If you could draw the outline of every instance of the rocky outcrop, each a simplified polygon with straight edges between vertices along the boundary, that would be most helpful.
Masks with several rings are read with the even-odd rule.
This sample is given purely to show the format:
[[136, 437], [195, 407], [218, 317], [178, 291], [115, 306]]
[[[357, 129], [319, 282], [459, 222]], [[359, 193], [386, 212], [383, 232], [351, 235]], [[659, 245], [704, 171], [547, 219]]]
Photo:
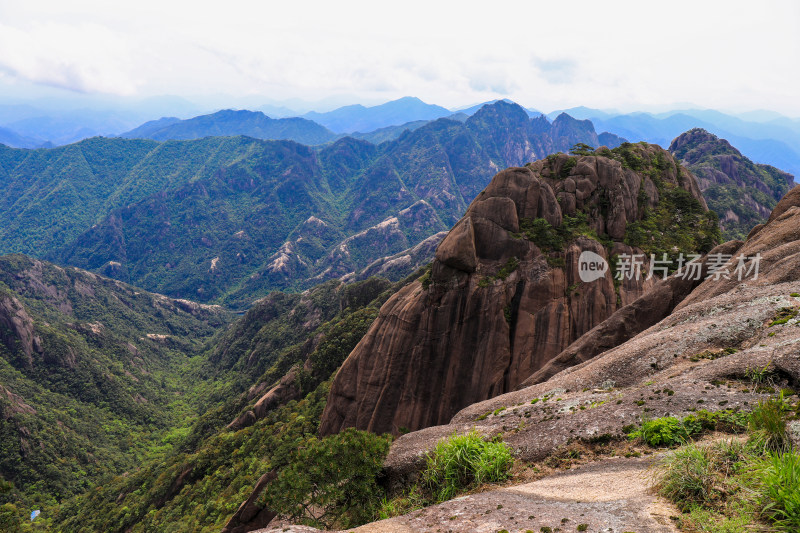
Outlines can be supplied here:
[[262, 528], [268, 524], [278, 515], [267, 508], [259, 505], [257, 501], [266, 486], [274, 480], [277, 476], [277, 470], [273, 470], [261, 476], [258, 481], [250, 497], [242, 503], [234, 514], [228, 521], [222, 530], [222, 533], [245, 533]]
[[610, 268], [599, 280], [582, 282], [577, 265], [582, 252], [591, 252], [608, 262], [612, 257], [641, 252], [624, 244], [628, 224], [641, 220], [659, 201], [664, 188], [684, 188], [699, 206], [704, 205], [696, 183], [690, 174], [676, 164], [668, 153], [655, 146], [629, 145], [623, 154], [633, 154], [646, 173], [632, 170], [620, 153], [574, 157], [563, 154], [499, 173], [474, 201], [437, 250], [429, 276], [400, 290], [383, 306], [378, 319], [340, 369], [334, 381], [319, 431], [326, 435], [352, 426], [377, 432], [397, 432], [445, 423], [461, 408], [514, 389], [574, 341], [612, 315], [619, 308], [636, 300], [655, 284], [655, 279], [627, 279], [616, 285]]
[[6, 421], [12, 419], [16, 414], [21, 413], [31, 414], [35, 415], [37, 411], [25, 402], [23, 398], [1, 385], [0, 386], [0, 418]]
[[19, 353], [24, 367], [29, 369], [33, 367], [34, 354], [41, 354], [42, 350], [40, 337], [35, 333], [33, 320], [27, 312], [21, 302], [13, 295], [0, 293], [0, 342], [13, 354]]
[[730, 241], [713, 249], [701, 262], [702, 268], [700, 276], [686, 278], [674, 276], [663, 279], [641, 297], [617, 311], [609, 318], [582, 336], [522, 383], [521, 388], [544, 382], [563, 370], [579, 364], [621, 344], [667, 317], [708, 275], [709, 257], [718, 254], [733, 255], [742, 246], [742, 241]]
[[[392, 447], [385, 465], [389, 478], [401, 483], [421, 467], [426, 452], [445, 436], [474, 429], [488, 436], [501, 435], [521, 460], [532, 461], [543, 459], [571, 441], [623, 437], [623, 426], [639, 422], [643, 416], [686, 416], [701, 407], [708, 410], [729, 409], [749, 410], [769, 392], [800, 385], [800, 361], [796, 348], [800, 335], [795, 314], [800, 304], [800, 249], [800, 207], [791, 205], [797, 195], [792, 194], [783, 199], [780, 214], [741, 246], [731, 242], [713, 252], [747, 256], [762, 253], [761, 271], [756, 279], [752, 274], [742, 280], [708, 277], [664, 319], [625, 342], [581, 363], [575, 355], [573, 364], [548, 379], [520, 389], [470, 406], [457, 413], [448, 424], [432, 427], [400, 437]], [[566, 350], [578, 354], [605, 328], [619, 320], [616, 315]], [[760, 388], [751, 378], [753, 369], [758, 369], [769, 386]], [[667, 282], [661, 282], [649, 295], [655, 295]], [[656, 302], [646, 296], [635, 303]]]
[[707, 279], [685, 300], [677, 307], [680, 309], [716, 296], [730, 292], [739, 287], [745, 278], [750, 286], [768, 286], [800, 279], [800, 185], [783, 198], [776, 207], [767, 224], [751, 236], [741, 248], [720, 265], [720, 279]]
[[726, 141], [699, 127], [683, 133], [673, 141], [668, 149], [696, 175], [699, 185], [711, 208], [719, 216], [721, 228], [727, 238], [744, 238], [753, 226], [765, 221], [776, 204], [794, 184], [793, 176], [772, 166], [754, 163]]

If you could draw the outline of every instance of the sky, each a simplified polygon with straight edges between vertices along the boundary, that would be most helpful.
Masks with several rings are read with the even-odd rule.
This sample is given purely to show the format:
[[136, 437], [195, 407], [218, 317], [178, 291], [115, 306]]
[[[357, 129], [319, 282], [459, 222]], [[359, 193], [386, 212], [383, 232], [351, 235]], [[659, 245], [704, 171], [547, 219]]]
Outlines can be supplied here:
[[291, 100], [376, 103], [410, 95], [451, 109], [503, 97], [545, 112], [579, 105], [625, 111], [677, 108], [688, 105], [732, 111], [767, 109], [795, 117], [800, 116], [800, 2], [792, 1], [562, 1], [486, 2], [402, 1], [216, 1], [0, 0], [0, 99], [72, 95], [86, 99], [122, 99], [174, 94], [191, 100], [224, 103], [224, 99], [272, 102]]

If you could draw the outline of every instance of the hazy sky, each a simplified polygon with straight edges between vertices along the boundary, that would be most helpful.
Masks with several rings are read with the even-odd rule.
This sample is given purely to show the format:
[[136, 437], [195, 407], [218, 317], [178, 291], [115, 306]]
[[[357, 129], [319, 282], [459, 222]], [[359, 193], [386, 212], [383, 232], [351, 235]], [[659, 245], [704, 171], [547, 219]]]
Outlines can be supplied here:
[[180, 1], [0, 0], [0, 86], [5, 94], [37, 93], [37, 87], [49, 86], [82, 93], [139, 96], [170, 94], [192, 97], [217, 94], [252, 95], [278, 100], [299, 97], [310, 101], [341, 93], [373, 102], [411, 95], [452, 108], [503, 96], [544, 111], [578, 105], [629, 110], [688, 104], [731, 110], [770, 109], [800, 117], [800, 1], [721, 1], [615, 2], [611, 1], [437, 2], [433, 0], [393, 2], [318, 1]]

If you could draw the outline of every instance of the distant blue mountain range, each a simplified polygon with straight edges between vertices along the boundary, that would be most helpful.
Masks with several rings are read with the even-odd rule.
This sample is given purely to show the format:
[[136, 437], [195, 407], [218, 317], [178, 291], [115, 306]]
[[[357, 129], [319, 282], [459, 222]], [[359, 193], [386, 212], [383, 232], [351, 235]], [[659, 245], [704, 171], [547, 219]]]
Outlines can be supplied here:
[[[497, 100], [453, 110], [427, 103], [415, 97], [406, 97], [375, 106], [349, 105], [326, 112], [309, 112], [301, 115], [282, 105], [263, 105], [256, 111], [220, 111], [184, 120], [174, 117], [165, 117], [147, 122], [129, 131], [124, 129], [131, 118], [120, 112], [74, 111], [52, 114], [27, 106], [0, 105], [0, 143], [13, 147], [33, 148], [67, 144], [88, 137], [100, 135], [116, 135], [128, 138], [148, 138], [157, 140], [201, 138], [207, 136], [245, 135], [263, 139], [292, 140], [305, 144], [324, 144], [348, 135], [377, 144], [398, 138], [405, 131], [412, 131], [435, 119], [446, 117], [462, 122], [486, 104]], [[577, 119], [590, 119], [597, 132], [608, 132], [633, 142], [642, 140], [666, 147], [682, 132], [699, 127], [731, 142], [753, 161], [772, 165], [800, 176], [800, 120], [788, 118], [773, 112], [749, 112], [736, 116], [713, 110], [686, 109], [659, 113], [622, 113], [582, 107], [576, 107], [546, 114], [551, 122], [563, 111]], [[176, 114], [186, 116], [188, 102], [178, 100], [175, 104]], [[533, 119], [541, 114], [537, 109], [525, 108], [526, 113]], [[157, 102], [163, 108], [169, 101]]]
[[[702, 128], [732, 143], [746, 156], [756, 162], [769, 164], [800, 177], [800, 121], [783, 117], [775, 118], [762, 122], [751, 121], [712, 110], [683, 110], [656, 114], [644, 113], [614, 114], [584, 107], [562, 110], [577, 119], [590, 119], [598, 131], [608, 131], [626, 138], [632, 142], [645, 141], [667, 147], [679, 134], [694, 128]], [[548, 118], [553, 118], [563, 111], [549, 113]], [[755, 118], [769, 118], [770, 115], [758, 114]]]
[[451, 115], [452, 111], [440, 106], [428, 104], [415, 97], [406, 97], [373, 107], [366, 107], [359, 104], [342, 107], [325, 113], [309, 112], [302, 116], [314, 121], [337, 133], [369, 132], [381, 128], [422, 120], [433, 120]]
[[207, 137], [244, 135], [255, 138], [277, 140], [293, 140], [302, 144], [313, 145], [323, 144], [335, 140], [338, 136], [320, 124], [307, 119], [298, 117], [273, 119], [258, 111], [235, 110], [223, 110], [212, 114], [204, 115], [185, 120], [170, 117], [148, 122], [120, 136], [126, 138], [146, 138], [159, 141], [170, 140], [189, 140]]

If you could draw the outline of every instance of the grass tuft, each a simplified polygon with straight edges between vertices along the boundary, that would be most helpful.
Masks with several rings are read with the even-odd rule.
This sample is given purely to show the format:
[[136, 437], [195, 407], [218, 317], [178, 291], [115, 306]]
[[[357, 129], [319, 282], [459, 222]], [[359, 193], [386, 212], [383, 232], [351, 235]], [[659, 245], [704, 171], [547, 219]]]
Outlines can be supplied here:
[[782, 398], [772, 398], [766, 401], [759, 402], [750, 415], [748, 427], [750, 434], [749, 443], [755, 447], [764, 451], [786, 451], [792, 448], [785, 417], [785, 404]]
[[473, 431], [465, 435], [454, 435], [439, 442], [434, 450], [428, 455], [426, 467], [422, 474], [422, 483], [433, 495], [434, 500], [439, 502], [451, 499], [461, 491], [468, 490], [483, 483], [500, 481], [507, 478], [513, 461], [510, 449], [505, 443], [496, 440], [485, 441], [477, 432]]
[[800, 531], [800, 456], [791, 452], [772, 452], [765, 459], [760, 471], [764, 503], [763, 512], [770, 517], [774, 524], [782, 530], [795, 532]]
[[707, 448], [694, 444], [688, 444], [663, 459], [660, 464], [662, 476], [656, 487], [660, 495], [675, 503], [678, 508], [685, 512], [697, 505], [708, 504], [714, 500], [715, 496], [712, 452]]

